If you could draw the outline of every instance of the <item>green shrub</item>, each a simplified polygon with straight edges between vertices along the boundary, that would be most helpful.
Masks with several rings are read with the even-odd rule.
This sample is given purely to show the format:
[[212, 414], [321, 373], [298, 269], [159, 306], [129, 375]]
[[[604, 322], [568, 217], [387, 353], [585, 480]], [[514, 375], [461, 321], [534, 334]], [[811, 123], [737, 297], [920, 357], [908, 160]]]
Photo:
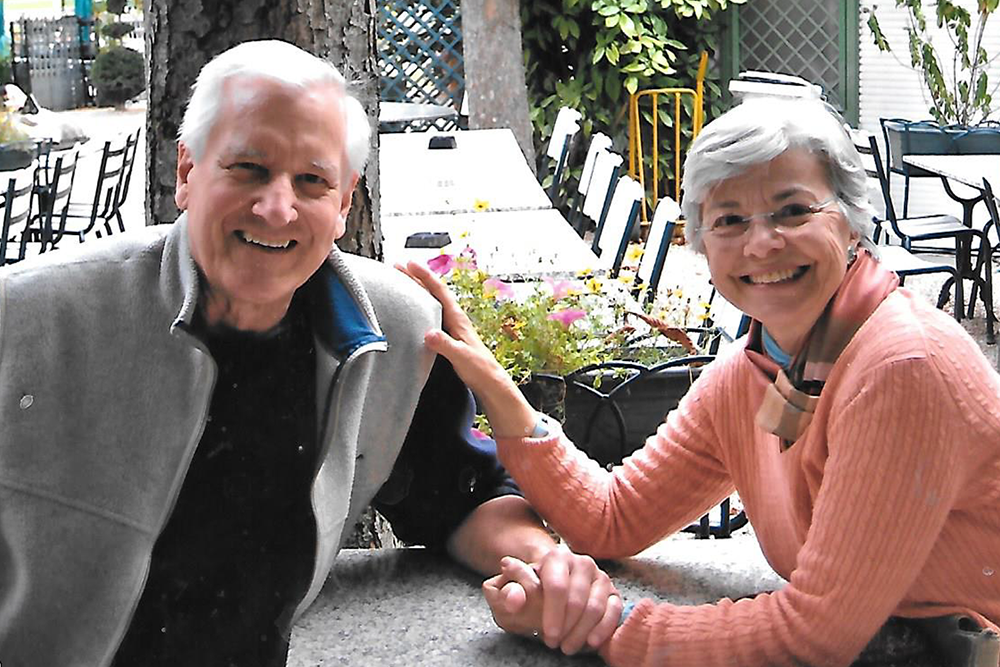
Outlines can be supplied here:
[[[594, 131], [611, 135], [617, 149], [624, 152], [628, 145], [628, 122], [627, 107], [629, 94], [640, 89], [675, 87], [694, 88], [701, 51], [715, 55], [723, 22], [714, 19], [731, 4], [742, 4], [747, 0], [539, 0], [521, 3], [526, 72], [530, 112], [537, 150], [541, 155], [559, 108], [567, 105], [581, 111], [583, 140], [577, 146], [585, 147]], [[722, 112], [718, 72], [710, 66], [705, 82], [705, 121]], [[672, 155], [661, 151], [661, 173], [672, 173]], [[661, 127], [673, 128], [673, 117], [660, 106]], [[689, 135], [689, 124], [684, 127], [685, 136]]]
[[100, 53], [95, 60], [91, 72], [91, 79], [97, 91], [97, 101], [100, 106], [116, 105], [120, 106], [143, 91], [145, 87], [145, 77], [143, 55], [137, 51], [121, 46], [114, 46]]
[[115, 22], [101, 27], [101, 34], [110, 40], [119, 41], [124, 37], [132, 33], [134, 29], [131, 24], [119, 22]]

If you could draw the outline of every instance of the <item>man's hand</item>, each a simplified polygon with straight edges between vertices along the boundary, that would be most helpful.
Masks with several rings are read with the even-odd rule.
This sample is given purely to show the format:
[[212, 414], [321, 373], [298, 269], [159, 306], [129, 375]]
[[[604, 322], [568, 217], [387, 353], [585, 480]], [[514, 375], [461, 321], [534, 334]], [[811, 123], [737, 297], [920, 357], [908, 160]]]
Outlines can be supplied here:
[[597, 649], [612, 635], [617, 627], [623, 604], [620, 596], [607, 575], [601, 571], [590, 557], [575, 554], [564, 548], [552, 550], [539, 561], [530, 565], [511, 557], [502, 560], [502, 573], [484, 582], [483, 592], [498, 625], [506, 631], [527, 636], [540, 634], [550, 648], [559, 647], [565, 654], [573, 654], [584, 648]]

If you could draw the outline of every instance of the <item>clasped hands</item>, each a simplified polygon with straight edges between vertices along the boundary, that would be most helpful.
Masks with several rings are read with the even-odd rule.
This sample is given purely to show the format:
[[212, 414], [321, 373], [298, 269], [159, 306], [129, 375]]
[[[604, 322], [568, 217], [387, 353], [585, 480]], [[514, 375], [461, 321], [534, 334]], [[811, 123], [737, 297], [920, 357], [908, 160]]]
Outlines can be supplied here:
[[[564, 547], [550, 549], [538, 562], [530, 564], [509, 556], [501, 560], [501, 573], [483, 582], [482, 591], [497, 624], [507, 632], [541, 639], [551, 648], [572, 654], [586, 648], [596, 651], [618, 628], [623, 601], [609, 578], [589, 557], [576, 554]], [[482, 403], [496, 437], [528, 435], [537, 422], [537, 415], [482, 341], [448, 287], [425, 266], [410, 261], [406, 267], [396, 266], [429, 292], [442, 306], [442, 330], [430, 331], [424, 340], [431, 350], [446, 357], [460, 377]]]
[[596, 650], [613, 634], [618, 625], [623, 605], [622, 599], [610, 579], [590, 557], [575, 554], [563, 547], [550, 550], [539, 562], [529, 564], [512, 557], [504, 557], [501, 573], [485, 581], [482, 586], [483, 593], [498, 626], [510, 633], [541, 638], [549, 648], [559, 648], [563, 653], [573, 654], [583, 650]]

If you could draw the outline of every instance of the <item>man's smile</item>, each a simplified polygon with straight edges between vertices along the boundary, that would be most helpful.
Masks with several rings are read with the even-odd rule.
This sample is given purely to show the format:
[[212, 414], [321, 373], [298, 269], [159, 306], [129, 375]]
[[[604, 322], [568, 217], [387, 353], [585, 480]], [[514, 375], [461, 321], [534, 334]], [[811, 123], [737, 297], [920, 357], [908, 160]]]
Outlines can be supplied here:
[[243, 243], [254, 247], [270, 251], [280, 251], [289, 250], [293, 248], [297, 245], [297, 241], [289, 239], [282, 241], [271, 241], [251, 234], [242, 230], [238, 230], [233, 234]]

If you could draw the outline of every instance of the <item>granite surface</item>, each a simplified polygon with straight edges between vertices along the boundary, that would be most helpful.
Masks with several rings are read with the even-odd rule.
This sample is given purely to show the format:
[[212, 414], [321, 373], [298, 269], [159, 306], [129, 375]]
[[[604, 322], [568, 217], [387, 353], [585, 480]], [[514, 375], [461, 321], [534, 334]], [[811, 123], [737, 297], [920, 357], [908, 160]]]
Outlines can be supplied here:
[[[312, 667], [337, 665], [420, 666], [442, 667], [480, 665], [485, 667], [571, 665], [586, 667], [604, 664], [596, 655], [566, 657], [537, 642], [506, 634], [495, 626], [479, 591], [481, 578], [434, 554], [421, 549], [343, 550], [319, 598], [301, 619], [292, 636], [288, 667]], [[784, 581], [771, 571], [750, 534], [742, 533], [729, 540], [695, 540], [686, 535], [666, 540], [633, 558], [603, 564], [628, 601], [646, 597], [679, 604], [712, 603], [722, 597], [736, 598], [782, 587]]]

